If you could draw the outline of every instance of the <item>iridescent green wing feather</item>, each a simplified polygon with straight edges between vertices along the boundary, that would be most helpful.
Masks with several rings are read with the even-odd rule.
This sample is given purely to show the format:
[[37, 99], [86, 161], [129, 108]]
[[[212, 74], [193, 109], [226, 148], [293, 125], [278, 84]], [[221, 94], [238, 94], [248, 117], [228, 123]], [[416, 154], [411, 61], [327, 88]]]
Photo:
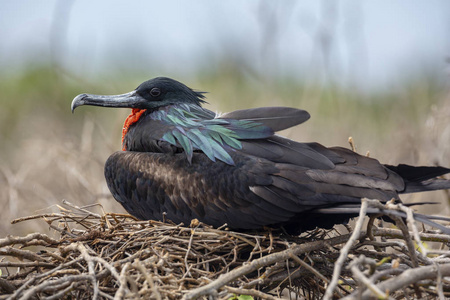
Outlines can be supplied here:
[[215, 114], [207, 110], [195, 106], [184, 104], [173, 106], [166, 109], [155, 112], [151, 117], [164, 123], [171, 129], [162, 136], [163, 140], [175, 146], [181, 147], [185, 151], [187, 159], [191, 162], [194, 150], [200, 150], [213, 161], [219, 160], [233, 166], [234, 162], [229, 153], [235, 149], [241, 149], [242, 147], [240, 140], [249, 139], [262, 139], [272, 136], [274, 133], [270, 127], [266, 126], [261, 123], [247, 120], [239, 120], [224, 118], [214, 118]]

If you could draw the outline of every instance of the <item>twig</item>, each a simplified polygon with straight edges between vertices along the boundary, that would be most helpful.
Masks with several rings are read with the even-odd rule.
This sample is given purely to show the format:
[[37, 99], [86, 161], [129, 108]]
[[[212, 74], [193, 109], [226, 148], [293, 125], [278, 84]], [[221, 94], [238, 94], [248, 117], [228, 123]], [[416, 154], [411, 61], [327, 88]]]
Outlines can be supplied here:
[[350, 145], [353, 152], [356, 152], [357, 151], [356, 146], [352, 137], [350, 136], [348, 139], [348, 141]]
[[97, 214], [85, 209], [84, 207], [80, 207], [76, 205], [73, 204], [65, 199], [63, 199], [62, 202], [66, 205], [76, 209], [82, 212], [87, 214], [89, 216], [93, 216], [97, 218], [101, 218], [102, 217], [98, 214]]
[[15, 224], [21, 222], [35, 219], [50, 218], [63, 218], [64, 216], [63, 214], [59, 213], [48, 213], [46, 214], [41, 214], [18, 218], [11, 221], [11, 224]]
[[367, 258], [363, 255], [361, 255], [361, 256], [355, 259], [349, 264], [349, 268], [350, 268], [353, 274], [355, 279], [364, 284], [369, 290], [373, 292], [378, 299], [387, 299], [388, 297], [387, 293], [384, 292], [371, 282], [371, 280], [366, 277], [360, 270], [360, 266], [368, 263], [374, 265], [377, 263], [373, 260]]
[[437, 284], [436, 289], [440, 300], [445, 300], [445, 296], [443, 290], [442, 278], [442, 274], [440, 268], [441, 267], [437, 264], [435, 264], [435, 265], [437, 269]]
[[157, 286], [156, 286], [151, 274], [146, 270], [144, 266], [140, 261], [136, 259], [133, 264], [133, 266], [141, 272], [146, 279], [156, 299], [157, 300], [161, 300], [162, 298], [160, 293], [158, 290]]
[[194, 229], [190, 229], [192, 230], [188, 245], [184, 260], [185, 262], [186, 272], [185, 270], [187, 276], [191, 276], [190, 271], [189, 272], [190, 267], [188, 265], [188, 259], [190, 251], [191, 251], [193, 239], [195, 231], [195, 227]]
[[47, 262], [44, 258], [31, 251], [18, 249], [9, 246], [2, 249], [0, 249], [0, 255], [7, 256], [12, 256], [17, 257], [21, 259], [26, 259], [31, 261], [40, 262]]
[[[372, 231], [374, 235], [379, 236], [383, 236], [387, 238], [397, 238], [402, 239], [404, 238], [403, 234], [401, 230], [386, 228], [373, 228]], [[446, 243], [450, 243], [450, 235], [443, 234], [423, 233], [419, 233], [420, 238], [424, 241], [428, 241]]]
[[413, 212], [411, 208], [405, 206], [400, 203], [394, 205], [388, 202], [387, 207], [391, 209], [396, 209], [405, 212], [407, 216], [407, 222], [410, 229], [411, 227], [413, 234], [414, 238], [422, 253], [426, 258], [427, 255], [427, 251], [425, 247], [424, 247], [420, 238], [419, 232], [415, 223]]
[[224, 286], [224, 290], [225, 288], [228, 292], [233, 293], [237, 295], [247, 295], [259, 298], [260, 299], [276, 300], [280, 300], [280, 298], [252, 289], [237, 288], [228, 286]]
[[408, 229], [401, 218], [396, 216], [391, 216], [391, 217], [396, 223], [397, 227], [401, 230], [403, 234], [403, 238], [406, 243], [411, 259], [411, 261], [413, 265], [413, 267], [418, 267], [419, 264], [415, 248], [413, 242], [409, 233]]
[[362, 228], [368, 205], [367, 199], [362, 199], [360, 211], [357, 223], [355, 224], [355, 228], [348, 241], [342, 249], [341, 249], [339, 257], [335, 264], [332, 278], [330, 283], [327, 288], [323, 299], [326, 300], [332, 299], [334, 290], [336, 288], [341, 272], [342, 267], [346, 259], [347, 259], [348, 253], [353, 244], [360, 236], [360, 232]]
[[116, 293], [115, 292], [114, 300], [119, 300], [124, 299], [127, 288], [127, 278], [126, 273], [131, 264], [130, 263], [126, 263], [123, 267], [120, 274], [119, 279], [119, 287]]
[[6, 238], [0, 239], [0, 247], [2, 247], [15, 244], [26, 244], [34, 240], [44, 241], [47, 245], [58, 244], [59, 241], [52, 238], [44, 234], [38, 233], [31, 233], [24, 237], [19, 237], [8, 235]]

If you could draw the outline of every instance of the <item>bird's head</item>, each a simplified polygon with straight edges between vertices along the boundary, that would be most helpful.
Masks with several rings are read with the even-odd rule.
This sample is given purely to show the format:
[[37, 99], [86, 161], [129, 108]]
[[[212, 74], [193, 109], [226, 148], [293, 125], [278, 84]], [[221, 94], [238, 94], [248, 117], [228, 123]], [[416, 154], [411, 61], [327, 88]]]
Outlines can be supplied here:
[[203, 92], [194, 91], [185, 85], [175, 80], [164, 77], [158, 77], [147, 81], [138, 86], [134, 91], [125, 94], [115, 95], [104, 95], [82, 94], [75, 97], [72, 102], [71, 107], [72, 113], [78, 106], [87, 105], [106, 107], [118, 107], [131, 108], [132, 111], [125, 121], [122, 132], [122, 140], [123, 150], [126, 150], [124, 139], [130, 128], [133, 125], [148, 111], [152, 112], [166, 106], [180, 104], [200, 105], [205, 102]]
[[134, 91], [125, 94], [115, 95], [104, 95], [82, 94], [75, 97], [72, 102], [71, 108], [73, 112], [78, 106], [87, 105], [107, 107], [122, 107], [138, 109], [153, 110], [169, 105], [185, 103], [188, 104], [200, 105], [205, 102], [203, 92], [194, 91], [182, 83], [172, 79], [164, 77], [158, 77], [147, 81], [138, 86]]

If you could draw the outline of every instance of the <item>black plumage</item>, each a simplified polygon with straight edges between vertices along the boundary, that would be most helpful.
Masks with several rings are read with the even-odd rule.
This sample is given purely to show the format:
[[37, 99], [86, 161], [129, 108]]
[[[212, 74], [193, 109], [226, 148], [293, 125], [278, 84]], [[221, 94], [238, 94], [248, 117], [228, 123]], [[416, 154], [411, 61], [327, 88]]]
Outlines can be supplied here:
[[172, 79], [159, 77], [143, 83], [134, 91], [127, 94], [113, 96], [79, 95], [72, 101], [72, 110], [81, 105], [90, 105], [134, 108], [124, 127], [123, 150], [111, 155], [105, 164], [105, 175], [108, 186], [114, 197], [131, 214], [140, 219], [170, 220], [187, 224], [194, 218], [217, 227], [226, 224], [233, 229], [256, 229], [265, 226], [285, 226], [296, 231], [301, 231], [318, 227], [328, 228], [357, 215], [362, 198], [378, 199], [384, 202], [393, 199], [400, 201], [398, 194], [450, 188], [450, 180], [435, 178], [450, 172], [449, 168], [437, 167], [416, 167], [404, 165], [394, 166], [380, 164], [377, 160], [359, 155], [351, 150], [339, 147], [328, 148], [316, 143], [300, 143], [275, 134], [274, 132], [300, 124], [309, 119], [309, 114], [304, 110], [282, 107], [269, 107], [236, 111], [217, 116], [212, 112], [201, 107], [204, 102], [204, 95]]

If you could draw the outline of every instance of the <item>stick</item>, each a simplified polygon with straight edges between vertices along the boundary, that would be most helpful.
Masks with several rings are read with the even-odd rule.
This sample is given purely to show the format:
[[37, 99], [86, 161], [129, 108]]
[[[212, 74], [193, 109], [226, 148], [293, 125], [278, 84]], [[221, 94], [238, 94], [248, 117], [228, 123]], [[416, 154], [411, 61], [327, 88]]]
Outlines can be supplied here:
[[348, 253], [354, 242], [359, 239], [360, 233], [362, 228], [368, 205], [367, 199], [362, 199], [361, 207], [357, 223], [355, 224], [355, 228], [350, 238], [343, 248], [341, 249], [339, 257], [335, 264], [335, 267], [333, 273], [332, 279], [326, 290], [325, 294], [323, 298], [325, 300], [332, 299], [334, 290], [336, 288], [341, 272], [342, 267], [348, 255]]
[[281, 298], [275, 297], [273, 296], [257, 290], [251, 289], [236, 288], [228, 286], [223, 287], [229, 292], [232, 293], [239, 295], [247, 295], [255, 297], [262, 299], [275, 300], [281, 300]]

